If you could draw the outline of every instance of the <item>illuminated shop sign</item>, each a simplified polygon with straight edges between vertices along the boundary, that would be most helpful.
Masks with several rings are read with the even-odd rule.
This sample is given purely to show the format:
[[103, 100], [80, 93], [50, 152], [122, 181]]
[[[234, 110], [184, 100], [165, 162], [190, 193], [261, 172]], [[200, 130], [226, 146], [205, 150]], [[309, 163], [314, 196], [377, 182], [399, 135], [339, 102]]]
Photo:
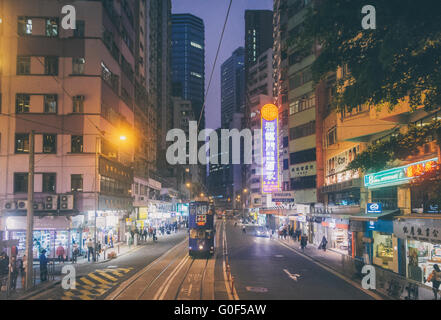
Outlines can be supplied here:
[[397, 185], [406, 183], [415, 177], [419, 176], [425, 172], [432, 170], [439, 158], [434, 158], [427, 160], [418, 162], [395, 168], [371, 174], [365, 175], [364, 179], [364, 183], [366, 187], [372, 187], [388, 185]]
[[367, 206], [367, 213], [382, 213], [382, 204], [380, 203], [368, 203]]
[[262, 107], [261, 112], [262, 143], [262, 166], [263, 170], [262, 189], [262, 193], [271, 193], [279, 191], [278, 170], [278, 108], [272, 104], [267, 104]]

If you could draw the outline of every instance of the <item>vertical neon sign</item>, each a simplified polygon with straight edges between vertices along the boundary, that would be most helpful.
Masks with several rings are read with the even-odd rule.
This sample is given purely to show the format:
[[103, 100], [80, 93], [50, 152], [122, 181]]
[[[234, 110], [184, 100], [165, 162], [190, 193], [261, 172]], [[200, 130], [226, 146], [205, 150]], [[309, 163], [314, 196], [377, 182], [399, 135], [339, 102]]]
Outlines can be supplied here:
[[279, 191], [278, 168], [278, 107], [272, 104], [267, 104], [262, 107], [261, 112], [262, 151], [262, 193], [271, 193]]

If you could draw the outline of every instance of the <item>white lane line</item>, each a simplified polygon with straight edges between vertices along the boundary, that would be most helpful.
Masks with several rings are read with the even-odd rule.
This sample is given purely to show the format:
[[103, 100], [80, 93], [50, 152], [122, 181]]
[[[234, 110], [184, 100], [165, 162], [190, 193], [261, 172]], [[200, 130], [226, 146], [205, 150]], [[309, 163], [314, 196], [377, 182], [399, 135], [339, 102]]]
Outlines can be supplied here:
[[172, 283], [176, 276], [190, 258], [188, 254], [187, 254], [169, 275], [166, 280], [158, 290], [153, 299], [154, 300], [163, 300], [163, 299], [169, 288], [171, 283]]
[[380, 296], [369, 290], [362, 288], [359, 284], [352, 280], [344, 276], [330, 268], [319, 262], [300, 252], [290, 247], [279, 240], [280, 241], [276, 241], [281, 245], [294, 252], [300, 255], [306, 259], [314, 263], [329, 272], [340, 278], [355, 287], [372, 297], [377, 300], [383, 300]]
[[[239, 297], [235, 288], [233, 284], [231, 288], [230, 288], [228, 279], [226, 271], [226, 261], [225, 256], [228, 255], [227, 243], [226, 232], [226, 226], [227, 225], [223, 224], [223, 251], [224, 255], [223, 260], [223, 268], [224, 280], [229, 300], [239, 300]], [[230, 294], [230, 289], [233, 292], [231, 293]], [[230, 270], [230, 276], [231, 274], [231, 268]]]
[[161, 260], [167, 256], [170, 252], [187, 242], [188, 242], [188, 238], [185, 238], [180, 242], [176, 245], [169, 249], [144, 268], [142, 269], [134, 275], [125, 281], [114, 291], [108, 296], [104, 299], [107, 300], [114, 300], [127, 288], [132, 284], [145, 273]]
[[300, 277], [300, 275], [298, 274], [291, 274], [287, 269], [283, 269], [283, 270], [292, 280], [297, 281], [298, 277]]

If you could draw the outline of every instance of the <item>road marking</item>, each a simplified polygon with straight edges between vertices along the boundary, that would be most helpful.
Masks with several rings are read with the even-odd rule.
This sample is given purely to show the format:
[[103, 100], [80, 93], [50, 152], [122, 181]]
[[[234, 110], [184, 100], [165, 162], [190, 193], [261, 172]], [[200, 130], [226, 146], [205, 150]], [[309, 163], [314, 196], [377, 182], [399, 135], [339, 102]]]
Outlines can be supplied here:
[[99, 275], [104, 277], [110, 280], [115, 282], [119, 280], [118, 279], [106, 273], [106, 271], [100, 270], [96, 270], [96, 271]]
[[246, 289], [248, 291], [252, 292], [256, 292], [263, 293], [268, 292], [268, 289], [263, 287], [251, 287], [247, 286]]
[[165, 295], [167, 292], [170, 285], [178, 273], [189, 259], [190, 259], [189, 255], [187, 254], [179, 263], [175, 268], [170, 274], [160, 288], [159, 288], [154, 297], [153, 300], [162, 300]]
[[110, 269], [117, 268], [117, 266], [109, 266], [106, 268]]
[[[189, 242], [187, 237], [180, 242], [174, 246], [169, 249], [144, 268], [128, 279], [123, 282], [120, 286], [105, 298], [105, 300], [114, 300], [126, 289], [133, 283], [149, 270], [156, 264], [161, 260], [163, 259], [171, 252], [175, 249], [182, 245]], [[126, 273], [130, 270], [128, 269], [120, 268], [120, 270], [127, 270]]]
[[110, 285], [112, 284], [103, 279], [99, 277], [92, 273], [91, 272], [88, 276], [93, 279], [103, 284]]
[[188, 291], [188, 296], [192, 295], [191, 294], [192, 288], [192, 284], [190, 284]]
[[300, 275], [298, 274], [291, 274], [287, 269], [283, 269], [283, 270], [289, 277], [295, 281], [297, 281], [298, 277], [300, 277]]
[[280, 255], [275, 255], [276, 258], [282, 258], [285, 256], [278, 254]]
[[314, 263], [329, 272], [340, 278], [355, 287], [377, 300], [383, 300], [380, 296], [375, 293], [370, 291], [363, 288], [357, 283], [355, 281], [351, 280], [330, 268], [319, 262], [300, 252], [290, 247], [279, 240], [278, 243], [283, 246], [292, 251], [300, 255], [306, 259]]
[[86, 285], [90, 285], [88, 286], [94, 287], [96, 284], [84, 277], [83, 277], [79, 279], [82, 281], [81, 282], [85, 283]]

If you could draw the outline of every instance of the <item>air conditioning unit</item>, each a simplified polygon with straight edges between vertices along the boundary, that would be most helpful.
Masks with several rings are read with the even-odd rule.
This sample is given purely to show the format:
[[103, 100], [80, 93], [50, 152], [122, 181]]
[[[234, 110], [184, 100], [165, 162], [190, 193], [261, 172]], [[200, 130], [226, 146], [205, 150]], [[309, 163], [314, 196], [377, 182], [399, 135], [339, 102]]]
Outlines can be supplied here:
[[57, 210], [58, 206], [58, 196], [46, 196], [44, 205], [44, 209], [49, 210]]
[[43, 210], [44, 210], [45, 206], [43, 202], [34, 202], [33, 205], [33, 209], [38, 211]]
[[16, 208], [16, 202], [14, 201], [5, 201], [3, 204], [3, 209], [6, 210], [15, 210]]
[[60, 198], [60, 210], [72, 210], [74, 205], [74, 196], [72, 195], [61, 195]]
[[28, 201], [26, 200], [18, 200], [17, 203], [17, 209], [20, 210], [27, 210], [28, 208]]

